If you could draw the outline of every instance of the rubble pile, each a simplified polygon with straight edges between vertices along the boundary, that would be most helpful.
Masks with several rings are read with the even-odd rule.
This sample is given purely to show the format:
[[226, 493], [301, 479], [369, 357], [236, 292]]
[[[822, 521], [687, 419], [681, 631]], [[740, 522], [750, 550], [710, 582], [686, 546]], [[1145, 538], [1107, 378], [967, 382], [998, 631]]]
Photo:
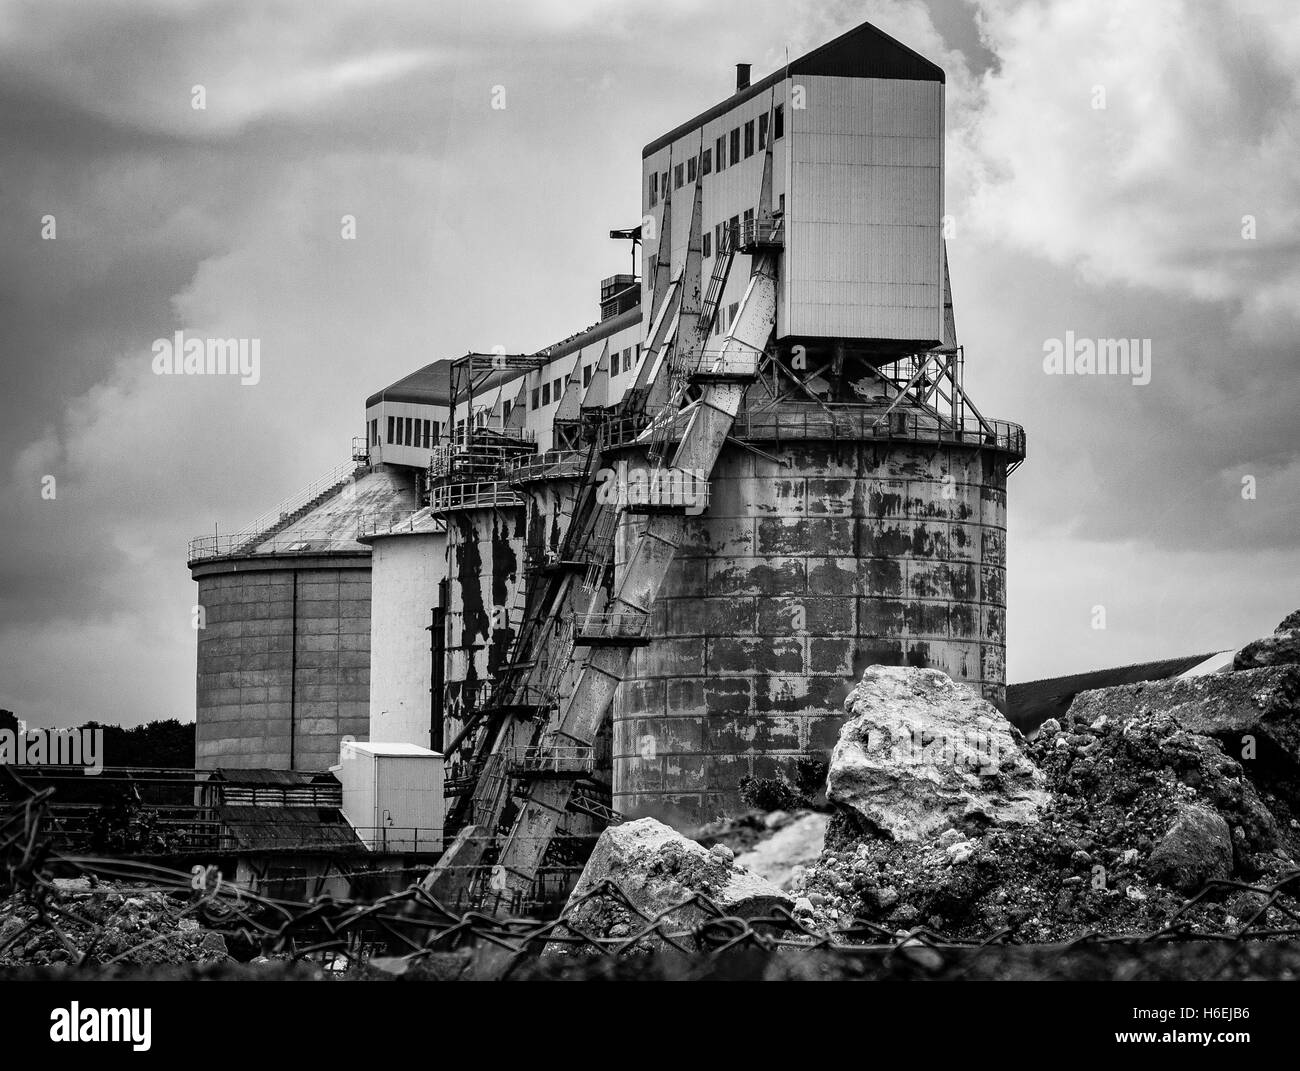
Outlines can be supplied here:
[[[1175, 918], [1197, 933], [1220, 933], [1294, 923], [1263, 894], [1243, 888], [1214, 889], [1186, 911], [1183, 906], [1213, 878], [1270, 888], [1300, 867], [1300, 671], [1293, 639], [1300, 615], [1291, 615], [1271, 639], [1244, 647], [1230, 673], [1123, 686], [1080, 694], [1062, 724], [1049, 719], [1028, 742], [984, 700], [932, 670], [871, 666], [844, 704], [850, 716], [831, 762], [827, 796], [837, 807], [820, 860], [795, 877], [796, 913], [817, 929], [831, 929], [859, 916], [901, 934], [920, 926], [958, 939], [983, 939], [1009, 929], [1019, 941], [1055, 941], [1090, 933], [1133, 934], [1157, 931]], [[1300, 878], [1285, 887], [1285, 902], [1294, 909], [1300, 897]]]
[[181, 914], [185, 904], [145, 887], [91, 883], [84, 879], [56, 879], [57, 911], [49, 912], [67, 940], [67, 945], [51, 927], [38, 920], [36, 906], [26, 896], [12, 896], [0, 903], [0, 968], [76, 966], [87, 951], [86, 965], [160, 966], [170, 964], [217, 964], [231, 961], [222, 935], [203, 929], [196, 919]]
[[[726, 914], [744, 919], [770, 915], [777, 906], [790, 907], [791, 897], [769, 881], [736, 864], [733, 850], [720, 843], [707, 848], [653, 819], [645, 818], [609, 827], [601, 835], [563, 914], [576, 932], [598, 938], [628, 938], [648, 925], [638, 913], [653, 918], [673, 909], [670, 918], [672, 932], [686, 931], [714, 916], [703, 906], [679, 907], [699, 893]], [[666, 943], [651, 935], [638, 942], [637, 951], [663, 950]], [[554, 943], [546, 949], [551, 954], [579, 950], [581, 946]], [[601, 893], [600, 888], [608, 881], [618, 888], [623, 896]]]

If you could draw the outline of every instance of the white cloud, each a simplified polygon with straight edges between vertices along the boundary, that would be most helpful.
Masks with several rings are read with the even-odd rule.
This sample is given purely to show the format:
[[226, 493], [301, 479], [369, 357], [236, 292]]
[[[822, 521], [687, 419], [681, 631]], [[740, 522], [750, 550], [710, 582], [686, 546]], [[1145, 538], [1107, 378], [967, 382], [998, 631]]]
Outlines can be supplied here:
[[[1108, 0], [1090, 3], [978, 0], [983, 32], [999, 63], [978, 86], [979, 109], [953, 128], [949, 181], [961, 210], [989, 238], [1077, 269], [1094, 285], [1119, 282], [1201, 300], [1230, 299], [1239, 303], [1246, 323], [1300, 321], [1300, 262], [1291, 249], [1300, 219], [1300, 129], [1295, 122], [1300, 95], [1300, 7], [1287, 3], [1241, 5], [1227, 1], [1153, 0], [1139, 4]], [[1242, 240], [1242, 217], [1256, 216], [1258, 240]], [[1105, 109], [1093, 108], [1096, 93], [1104, 92]]]

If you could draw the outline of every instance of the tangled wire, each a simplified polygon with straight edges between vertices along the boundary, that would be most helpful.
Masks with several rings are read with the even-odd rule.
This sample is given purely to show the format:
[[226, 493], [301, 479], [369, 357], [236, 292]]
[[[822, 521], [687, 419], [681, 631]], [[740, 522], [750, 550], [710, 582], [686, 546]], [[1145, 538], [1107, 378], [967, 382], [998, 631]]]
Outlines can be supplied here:
[[[738, 917], [701, 892], [653, 915], [644, 910], [616, 884], [608, 880], [571, 899], [558, 918], [548, 921], [449, 909], [417, 884], [420, 871], [412, 870], [409, 888], [366, 901], [322, 896], [304, 902], [270, 897], [236, 886], [211, 867], [182, 871], [139, 860], [64, 855], [54, 851], [45, 829], [49, 788], [0, 810], [0, 892], [14, 909], [0, 932], [0, 962], [11, 948], [41, 932], [54, 937], [60, 961], [78, 969], [141, 962], [147, 946], [163, 943], [180, 927], [218, 934], [255, 955], [401, 975], [446, 952], [492, 962], [490, 977], [508, 978], [540, 960], [557, 963], [666, 954], [701, 966], [740, 949], [764, 953], [819, 952], [838, 957], [874, 956], [923, 966], [933, 974], [959, 961], [967, 971], [983, 951], [1017, 945], [1014, 931], [1005, 928], [982, 941], [954, 941], [921, 926], [901, 933], [868, 921], [855, 920], [830, 932], [815, 931], [786, 907], [777, 905], [760, 917]], [[1268, 886], [1216, 879], [1186, 901], [1165, 926], [1146, 934], [1119, 936], [1093, 932], [1052, 948], [1060, 953], [1084, 947], [1137, 946], [1192, 941], [1223, 944], [1229, 953], [1212, 964], [1205, 977], [1220, 977], [1251, 940], [1300, 938], [1300, 917], [1293, 906], [1300, 873], [1293, 873]], [[1208, 933], [1195, 930], [1185, 917], [1201, 902], [1230, 890], [1258, 893], [1258, 908], [1232, 932]], [[166, 902], [170, 929], [115, 948], [106, 947], [106, 933], [146, 893]], [[107, 911], [89, 909], [87, 892], [106, 880], [132, 884]], [[594, 915], [612, 912], [624, 921], [616, 937], [589, 924]], [[1273, 908], [1287, 921], [1284, 925], [1266, 923]], [[58, 880], [55, 870], [84, 880]], [[3, 775], [23, 785], [10, 770]]]

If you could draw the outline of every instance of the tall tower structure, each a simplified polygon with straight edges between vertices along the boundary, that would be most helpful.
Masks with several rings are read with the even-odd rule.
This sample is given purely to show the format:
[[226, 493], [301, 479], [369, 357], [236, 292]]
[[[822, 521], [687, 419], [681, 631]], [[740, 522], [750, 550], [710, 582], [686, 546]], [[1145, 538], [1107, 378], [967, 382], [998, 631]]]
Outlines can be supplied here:
[[[964, 389], [964, 353], [957, 339], [942, 235], [944, 75], [940, 68], [866, 24], [751, 85], [743, 66], [735, 95], [649, 143], [643, 153], [643, 222], [645, 303], [654, 304], [669, 279], [689, 280], [693, 271], [720, 282], [708, 352], [727, 336], [760, 254], [775, 266], [775, 311], [757, 377], [748, 384], [733, 427], [711, 473], [708, 509], [690, 520], [654, 605], [650, 644], [636, 650], [614, 704], [613, 807], [686, 825], [738, 807], [741, 777], [792, 776], [799, 757], [825, 757], [837, 738], [843, 699], [865, 665], [929, 665], [971, 684], [996, 705], [1004, 705], [1006, 477], [1026, 454], [1022, 428], [983, 417]], [[640, 444], [627, 445], [633, 465], [649, 463]]]

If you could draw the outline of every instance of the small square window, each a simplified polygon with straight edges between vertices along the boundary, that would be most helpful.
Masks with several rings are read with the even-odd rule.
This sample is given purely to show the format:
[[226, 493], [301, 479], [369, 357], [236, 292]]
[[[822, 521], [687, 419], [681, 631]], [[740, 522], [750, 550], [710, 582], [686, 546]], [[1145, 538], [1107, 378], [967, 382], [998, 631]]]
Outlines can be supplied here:
[[712, 170], [712, 161], [713, 151], [710, 149], [704, 149], [701, 155], [701, 175], [709, 175]]

